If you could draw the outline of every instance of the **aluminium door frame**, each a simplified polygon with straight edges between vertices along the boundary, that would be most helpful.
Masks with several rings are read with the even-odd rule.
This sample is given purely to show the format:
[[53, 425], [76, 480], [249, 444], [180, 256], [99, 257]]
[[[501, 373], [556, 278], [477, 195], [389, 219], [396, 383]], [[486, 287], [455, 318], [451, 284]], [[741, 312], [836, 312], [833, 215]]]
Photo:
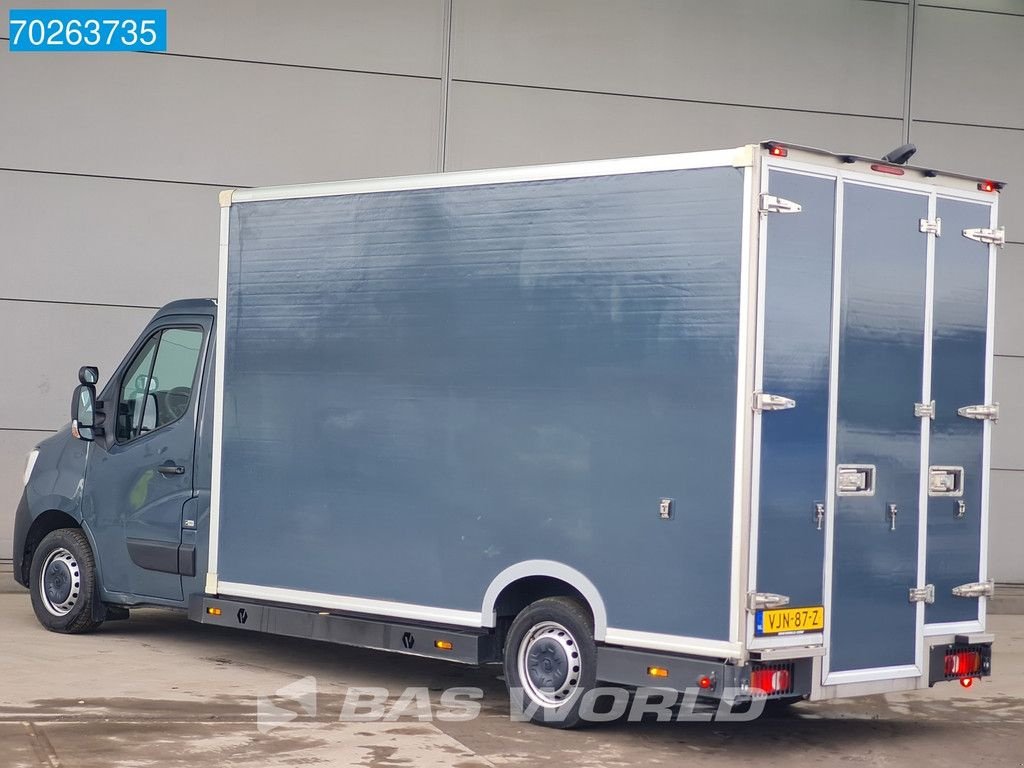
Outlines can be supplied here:
[[[991, 226], [996, 227], [998, 199], [991, 194], [950, 188], [911, 180], [882, 179], [867, 173], [789, 159], [763, 156], [759, 173], [760, 191], [768, 191], [768, 175], [772, 169], [836, 180], [836, 192], [834, 225], [831, 341], [829, 369], [829, 410], [825, 532], [822, 595], [825, 617], [824, 632], [780, 638], [754, 638], [754, 615], [748, 611], [746, 639], [750, 648], [768, 648], [823, 644], [825, 653], [821, 660], [821, 678], [816, 687], [858, 684], [921, 677], [924, 669], [924, 647], [926, 635], [983, 629], [985, 598], [979, 598], [979, 622], [950, 625], [931, 625], [935, 632], [926, 632], [924, 603], [915, 604], [915, 664], [834, 672], [829, 671], [832, 619], [832, 581], [834, 546], [835, 482], [838, 418], [839, 337], [842, 289], [843, 214], [845, 185], [853, 184], [922, 195], [928, 199], [928, 218], [935, 218], [938, 197], [984, 203], [991, 207]], [[756, 591], [761, 453], [761, 420], [765, 414], [754, 414], [751, 453], [750, 532], [747, 589]], [[924, 585], [927, 553], [927, 473], [930, 436], [930, 420], [922, 418], [919, 493], [917, 587]], [[933, 320], [935, 235], [928, 234], [926, 244], [926, 285], [921, 394], [930, 395]], [[754, 389], [759, 390], [763, 381], [764, 324], [767, 221], [762, 217], [758, 232], [757, 326], [755, 344]], [[984, 427], [982, 507], [981, 581], [986, 575], [991, 425], [987, 420]], [[991, 402], [993, 357], [995, 246], [989, 245], [989, 284], [986, 350], [986, 402]]]
[[[914, 663], [910, 664], [863, 668], [835, 672], [830, 669], [832, 638], [832, 626], [834, 555], [834, 522], [836, 498], [833, 488], [826, 516], [831, 532], [826, 552], [825, 587], [823, 593], [826, 621], [826, 652], [822, 659], [822, 686], [921, 677], [924, 673], [924, 657], [923, 636], [925, 603], [915, 602]], [[919, 418], [919, 444], [916, 584], [907, 587], [922, 587], [925, 582], [927, 546], [927, 472], [930, 443], [930, 418]], [[925, 234], [925, 290], [922, 335], [922, 367], [920, 387], [921, 402], [930, 402], [932, 358], [931, 360], [934, 277], [934, 234]], [[834, 355], [830, 362], [830, 377], [834, 375], [834, 388], [830, 386], [830, 444], [832, 459], [829, 464], [830, 475], [834, 478], [836, 472], [838, 429], [838, 407], [840, 395], [838, 384], [842, 294], [842, 274], [839, 270], [839, 290], [834, 296], [832, 336]], [[879, 188], [925, 197], [928, 219], [935, 219], [936, 191], [925, 184], [915, 189], [899, 183], [880, 183], [875, 179], [840, 178], [841, 194], [837, 192], [837, 200], [842, 202], [847, 184]], [[837, 215], [842, 223], [844, 206], [837, 205]], [[837, 248], [841, 258], [843, 247], [842, 240], [838, 239]]]
[[[752, 391], [763, 391], [765, 336], [764, 332], [767, 284], [767, 260], [768, 218], [773, 214], [759, 213], [755, 200], [755, 213], [758, 217], [756, 322], [754, 377]], [[766, 415], [762, 412], [753, 414], [751, 438], [750, 542], [746, 588], [748, 592], [757, 591], [757, 569], [759, 557], [759, 541], [762, 418]], [[825, 644], [823, 632], [784, 636], [760, 637], [755, 636], [755, 617], [752, 611], [746, 611], [745, 634], [748, 649], [755, 650]], [[836, 180], [837, 191], [839, 184], [834, 171], [826, 167], [764, 158], [759, 169], [760, 191], [770, 193], [769, 176], [772, 169], [812, 177]], [[831, 472], [825, 495], [831, 493]], [[833, 282], [836, 267], [833, 262]]]
[[[985, 582], [988, 577], [989, 526], [991, 478], [991, 445], [993, 422], [987, 418], [983, 423], [980, 529], [978, 582]], [[986, 301], [986, 337], [984, 387], [984, 400], [986, 404], [993, 402], [994, 380], [995, 293], [996, 289], [997, 247], [992, 243], [988, 247], [988, 275]], [[977, 618], [967, 621], [924, 623], [924, 637], [951, 636], [963, 633], [984, 632], [986, 628], [987, 604], [989, 598], [983, 595], [977, 598], [978, 602]], [[987, 204], [990, 210], [989, 227], [995, 229], [998, 225], [999, 194], [964, 195], [959, 190], [937, 193], [938, 199]]]

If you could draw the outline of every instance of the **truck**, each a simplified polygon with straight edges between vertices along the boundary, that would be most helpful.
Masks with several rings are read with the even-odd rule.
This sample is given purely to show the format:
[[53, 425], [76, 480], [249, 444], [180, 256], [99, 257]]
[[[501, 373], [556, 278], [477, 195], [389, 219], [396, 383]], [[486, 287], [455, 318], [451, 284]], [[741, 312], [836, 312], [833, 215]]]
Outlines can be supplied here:
[[44, 628], [74, 635], [147, 605], [183, 609], [197, 622], [483, 665], [500, 663], [513, 700], [539, 724], [577, 725], [582, 701], [600, 684], [697, 690], [706, 700], [790, 702], [920, 689], [950, 680], [967, 686], [991, 673], [992, 635], [986, 631], [990, 440], [999, 405], [992, 401], [995, 255], [1005, 236], [998, 222], [999, 181], [771, 141], [731, 149], [539, 166], [224, 191], [221, 196], [218, 298], [176, 301], [159, 310], [98, 393], [98, 369], [84, 366], [72, 399], [71, 423], [30, 452], [15, 528], [13, 568]]

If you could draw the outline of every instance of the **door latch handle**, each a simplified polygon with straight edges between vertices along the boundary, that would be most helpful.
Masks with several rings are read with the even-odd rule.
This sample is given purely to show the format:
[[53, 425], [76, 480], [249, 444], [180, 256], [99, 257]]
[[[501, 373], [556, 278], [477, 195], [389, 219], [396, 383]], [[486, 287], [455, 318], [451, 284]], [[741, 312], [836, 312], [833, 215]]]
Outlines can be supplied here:
[[165, 475], [182, 475], [186, 472], [184, 466], [169, 464], [164, 464], [157, 468], [158, 472]]
[[897, 504], [893, 503], [888, 503], [887, 508], [887, 515], [886, 515], [890, 525], [890, 531], [896, 531], [896, 520], [898, 512]]
[[956, 519], [963, 519], [966, 514], [966, 504], [964, 500], [960, 499], [956, 501], [957, 505], [957, 510], [955, 515]]
[[817, 502], [813, 505], [815, 509], [814, 514], [814, 520], [816, 524], [816, 529], [819, 531], [823, 530], [823, 524], [825, 516], [825, 505], [821, 502]]

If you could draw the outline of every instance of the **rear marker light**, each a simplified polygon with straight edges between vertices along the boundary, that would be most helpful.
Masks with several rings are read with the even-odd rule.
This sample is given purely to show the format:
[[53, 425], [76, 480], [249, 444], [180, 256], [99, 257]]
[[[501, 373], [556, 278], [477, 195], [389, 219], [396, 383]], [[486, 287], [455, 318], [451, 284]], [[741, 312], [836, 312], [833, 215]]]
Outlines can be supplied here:
[[881, 164], [871, 164], [871, 169], [877, 172], [893, 175], [901, 176], [904, 175], [904, 170], [900, 168]]
[[698, 678], [698, 687], [705, 690], [712, 690], [715, 686], [715, 680], [714, 676], [705, 675]]
[[960, 683], [963, 688], [967, 689], [972, 687], [974, 682], [974, 678], [968, 677], [960, 680]]

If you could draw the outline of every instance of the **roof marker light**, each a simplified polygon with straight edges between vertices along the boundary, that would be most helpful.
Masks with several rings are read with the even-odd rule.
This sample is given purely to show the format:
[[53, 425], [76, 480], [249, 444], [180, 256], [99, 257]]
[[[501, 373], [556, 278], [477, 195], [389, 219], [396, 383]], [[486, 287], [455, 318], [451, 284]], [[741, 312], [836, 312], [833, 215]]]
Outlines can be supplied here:
[[892, 166], [880, 164], [873, 164], [869, 167], [876, 172], [899, 176], [904, 175], [904, 169]]
[[788, 152], [787, 148], [782, 146], [776, 145], [769, 145], [768, 147], [770, 155], [777, 157], [788, 157]]
[[993, 192], [997, 191], [999, 187], [995, 182], [989, 180], [985, 180], [978, 183], [977, 187], [980, 191], [987, 192]]

